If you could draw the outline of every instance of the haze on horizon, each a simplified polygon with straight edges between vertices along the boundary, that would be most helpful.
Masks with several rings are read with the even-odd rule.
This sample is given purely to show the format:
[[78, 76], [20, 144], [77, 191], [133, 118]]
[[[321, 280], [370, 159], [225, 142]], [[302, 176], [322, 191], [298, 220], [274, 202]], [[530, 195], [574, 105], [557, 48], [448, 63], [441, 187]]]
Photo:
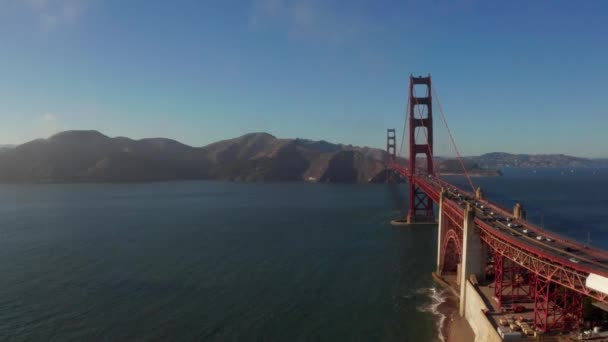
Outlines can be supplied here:
[[[251, 132], [267, 132], [283, 138], [303, 138], [382, 148], [387, 127], [403, 129], [409, 73], [431, 75], [462, 155], [475, 155], [497, 151], [516, 153], [561, 153], [585, 157], [607, 157], [605, 133], [608, 129], [606, 90], [608, 50], [608, 27], [604, 21], [608, 3], [602, 1], [513, 3], [470, 1], [443, 3], [386, 1], [352, 2], [307, 0], [199, 1], [152, 2], [140, 0], [123, 2], [96, 0], [0, 0], [0, 120], [0, 144], [18, 144], [69, 129], [95, 129], [109, 136], [148, 137], [168, 137], [196, 147]], [[436, 155], [453, 155], [435, 107]]]

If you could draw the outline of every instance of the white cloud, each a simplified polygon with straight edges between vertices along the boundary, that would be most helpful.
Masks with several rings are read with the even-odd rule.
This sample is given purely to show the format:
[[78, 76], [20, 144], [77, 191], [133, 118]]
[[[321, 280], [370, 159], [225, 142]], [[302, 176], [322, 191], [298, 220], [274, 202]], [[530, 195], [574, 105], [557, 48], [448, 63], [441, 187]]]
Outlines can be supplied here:
[[311, 39], [322, 42], [340, 44], [354, 40], [374, 29], [370, 22], [364, 19], [364, 16], [340, 7], [332, 6], [331, 1], [311, 0], [254, 0], [253, 7], [250, 18], [250, 25], [254, 28], [273, 27], [280, 26], [284, 28], [288, 37], [295, 39]]
[[47, 30], [51, 30], [62, 24], [67, 23], [79, 18], [84, 13], [90, 2], [90, 0], [12, 0], [17, 4], [26, 9], [36, 18], [43, 29]]
[[43, 119], [46, 121], [55, 121], [57, 120], [57, 116], [51, 113], [47, 113], [43, 115]]
[[50, 136], [59, 132], [66, 130], [67, 125], [64, 121], [59, 115], [49, 112], [40, 115], [36, 115], [34, 123], [35, 138]]

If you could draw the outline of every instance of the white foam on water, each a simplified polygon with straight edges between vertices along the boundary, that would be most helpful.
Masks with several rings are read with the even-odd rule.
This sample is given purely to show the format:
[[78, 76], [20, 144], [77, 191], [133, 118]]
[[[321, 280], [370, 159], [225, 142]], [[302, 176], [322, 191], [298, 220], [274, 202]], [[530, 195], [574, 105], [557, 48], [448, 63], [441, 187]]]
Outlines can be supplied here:
[[445, 342], [445, 338], [442, 330], [445, 320], [447, 317], [437, 309], [440, 305], [446, 301], [446, 299], [444, 295], [434, 287], [430, 288], [422, 288], [416, 291], [416, 293], [421, 294], [427, 294], [431, 299], [431, 303], [422, 307], [418, 308], [419, 311], [434, 314], [437, 318], [437, 329], [438, 337], [441, 342]]

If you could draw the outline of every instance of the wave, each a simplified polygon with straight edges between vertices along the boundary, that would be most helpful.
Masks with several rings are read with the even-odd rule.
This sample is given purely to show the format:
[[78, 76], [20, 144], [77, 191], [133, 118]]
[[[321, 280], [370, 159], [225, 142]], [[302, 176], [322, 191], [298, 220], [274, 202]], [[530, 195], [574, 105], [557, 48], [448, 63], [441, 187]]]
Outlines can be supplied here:
[[421, 294], [426, 294], [431, 299], [431, 303], [418, 308], [418, 310], [422, 312], [429, 313], [437, 317], [437, 333], [439, 341], [445, 342], [445, 337], [443, 331], [444, 323], [447, 317], [447, 316], [438, 309], [441, 304], [446, 302], [447, 298], [442, 291], [438, 291], [434, 286], [430, 288], [422, 288], [417, 290], [416, 293]]

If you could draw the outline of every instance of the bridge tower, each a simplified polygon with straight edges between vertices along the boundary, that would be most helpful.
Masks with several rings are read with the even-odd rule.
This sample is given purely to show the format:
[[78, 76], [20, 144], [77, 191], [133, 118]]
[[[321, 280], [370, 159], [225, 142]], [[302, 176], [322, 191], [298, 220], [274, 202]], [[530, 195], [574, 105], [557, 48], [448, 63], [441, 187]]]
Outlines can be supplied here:
[[[410, 79], [408, 116], [409, 120], [409, 206], [407, 218], [407, 223], [435, 223], [432, 199], [426, 195], [423, 191], [414, 184], [413, 177], [415, 174], [420, 173], [424, 176], [430, 175], [434, 177], [433, 150], [433, 132], [432, 111], [431, 76], [421, 77], [415, 77], [411, 74]], [[426, 157], [426, 164], [419, 170], [416, 169], [416, 158], [418, 154], [424, 154]], [[421, 96], [421, 94], [415, 94], [415, 85], [422, 85], [426, 86], [426, 94]], [[417, 143], [417, 138], [425, 139], [424, 143]], [[416, 116], [416, 110], [418, 110], [418, 116]]]
[[386, 152], [387, 150], [386, 159], [386, 164], [388, 165], [395, 161], [396, 159], [396, 136], [395, 129], [387, 129], [387, 147]]
[[386, 168], [386, 183], [390, 182], [392, 174], [392, 172], [387, 165], [390, 165], [396, 161], [396, 136], [395, 129], [387, 129], [387, 139], [386, 154], [386, 158], [385, 162], [387, 167]]

